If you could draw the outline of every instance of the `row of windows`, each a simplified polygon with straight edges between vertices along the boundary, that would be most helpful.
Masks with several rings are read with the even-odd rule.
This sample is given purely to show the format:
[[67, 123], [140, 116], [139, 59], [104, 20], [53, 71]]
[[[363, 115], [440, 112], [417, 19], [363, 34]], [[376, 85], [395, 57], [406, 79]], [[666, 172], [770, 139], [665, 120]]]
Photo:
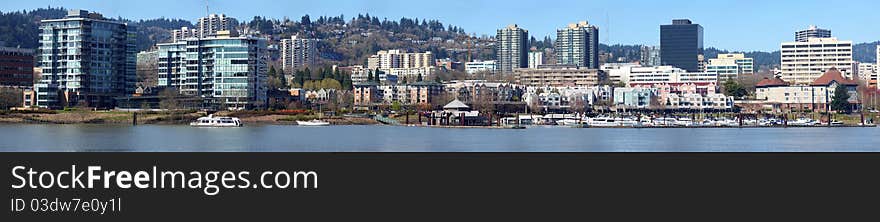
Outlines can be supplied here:
[[782, 45], [782, 48], [809, 48], [828, 47], [850, 47], [853, 45], [849, 43], [843, 43], [841, 44], [813, 44], [807, 45], [807, 44], [787, 45]]

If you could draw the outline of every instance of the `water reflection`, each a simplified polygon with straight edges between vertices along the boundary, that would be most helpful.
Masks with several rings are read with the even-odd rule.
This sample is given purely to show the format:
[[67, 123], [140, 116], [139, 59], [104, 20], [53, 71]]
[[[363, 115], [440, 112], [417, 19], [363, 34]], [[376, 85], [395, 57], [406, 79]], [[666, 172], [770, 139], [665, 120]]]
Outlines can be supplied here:
[[168, 126], [152, 125], [130, 126], [84, 125], [0, 125], [0, 151], [171, 151], [206, 151], [233, 152], [248, 151], [347, 152], [351, 151], [374, 152], [434, 152], [568, 152], [572, 151], [605, 152], [764, 152], [772, 151], [819, 152], [834, 151], [873, 152], [880, 151], [880, 128], [868, 128], [708, 129], [580, 129], [541, 127], [522, 130], [482, 129], [453, 129], [377, 126], [351, 126], [309, 127], [266, 125], [251, 126], [240, 128], [195, 128], [187, 126]]

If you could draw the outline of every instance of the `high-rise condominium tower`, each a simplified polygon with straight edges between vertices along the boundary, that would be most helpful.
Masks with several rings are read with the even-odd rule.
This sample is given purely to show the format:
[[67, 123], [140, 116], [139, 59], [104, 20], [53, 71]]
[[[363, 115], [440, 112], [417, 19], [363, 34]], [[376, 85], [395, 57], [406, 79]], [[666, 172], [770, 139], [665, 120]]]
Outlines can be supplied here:
[[527, 30], [521, 28], [514, 24], [498, 30], [496, 37], [496, 53], [498, 65], [498, 70], [502, 73], [510, 73], [517, 68], [527, 68], [528, 66], [529, 35]]
[[808, 29], [797, 31], [795, 34], [795, 41], [798, 42], [806, 42], [811, 38], [828, 38], [832, 37], [831, 30], [825, 29], [821, 29], [814, 25], [811, 25]]
[[580, 23], [571, 24], [565, 28], [557, 30], [557, 38], [554, 46], [558, 64], [576, 65], [582, 67], [597, 69], [599, 66], [599, 61], [598, 57], [599, 51], [599, 31], [597, 27], [592, 25], [585, 21], [578, 22]]
[[114, 98], [134, 93], [136, 79], [136, 59], [135, 28], [123, 22], [108, 20], [101, 15], [83, 10], [71, 10], [66, 17], [60, 19], [42, 20], [40, 25], [39, 48], [39, 64], [43, 72], [42, 79], [35, 86], [37, 94], [37, 106], [47, 108], [82, 105], [94, 107], [111, 108], [114, 104]]

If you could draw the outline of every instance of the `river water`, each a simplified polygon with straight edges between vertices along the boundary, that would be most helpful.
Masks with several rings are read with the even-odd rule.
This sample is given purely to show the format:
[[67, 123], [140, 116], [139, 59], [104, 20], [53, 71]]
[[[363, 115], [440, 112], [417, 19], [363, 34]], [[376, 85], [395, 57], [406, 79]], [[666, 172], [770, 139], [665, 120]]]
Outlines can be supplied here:
[[353, 151], [438, 152], [669, 152], [763, 152], [772, 151], [799, 152], [864, 151], [873, 152], [880, 151], [880, 128], [753, 128], [671, 129], [581, 129], [553, 127], [539, 127], [522, 130], [496, 129], [459, 129], [385, 126], [348, 126], [308, 127], [277, 125], [260, 125], [237, 128], [197, 128], [185, 126], [151, 125], [129, 126], [97, 125], [0, 125], [0, 151], [146, 151], [244, 151], [349, 152]]

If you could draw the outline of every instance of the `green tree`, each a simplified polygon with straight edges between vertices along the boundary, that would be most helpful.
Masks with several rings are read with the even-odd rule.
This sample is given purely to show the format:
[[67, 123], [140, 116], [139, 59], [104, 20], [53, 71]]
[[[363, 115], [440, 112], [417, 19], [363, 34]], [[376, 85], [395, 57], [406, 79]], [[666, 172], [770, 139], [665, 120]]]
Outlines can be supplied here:
[[726, 80], [723, 84], [724, 88], [724, 94], [728, 96], [732, 96], [736, 98], [741, 98], [749, 94], [748, 93], [748, 92], [744, 86], [732, 78]]
[[303, 70], [303, 79], [306, 80], [313, 80], [313, 74], [311, 70], [307, 67]]
[[339, 69], [335, 69], [333, 72], [333, 79], [337, 80], [339, 82], [344, 82], [344, 78]]
[[325, 67], [321, 69], [321, 80], [326, 79], [332, 79], [333, 77], [333, 75], [332, 70], [329, 69]]
[[304, 88], [304, 85], [306, 81], [305, 75], [306, 75], [303, 71], [299, 70], [297, 70], [294, 75], [294, 79], [293, 81], [296, 87], [299, 87]]
[[416, 83], [417, 82], [422, 82], [423, 80], [423, 78], [421, 74], [420, 73], [417, 77]]
[[366, 81], [369, 82], [373, 82], [373, 74], [372, 72], [368, 70], [367, 73], [368, 71], [368, 76]]
[[843, 113], [847, 113], [851, 112], [851, 106], [849, 102], [850, 95], [849, 95], [847, 87], [839, 83], [835, 90], [833, 97], [832, 95], [831, 108], [835, 111], [841, 112]]
[[332, 78], [329, 78], [321, 80], [320, 84], [320, 88], [325, 89], [333, 89], [340, 90], [343, 88], [342, 87], [341, 83]]
[[346, 74], [344, 74], [344, 78], [342, 82], [342, 85], [343, 89], [347, 90], [351, 90], [353, 89], [353, 85], [352, 80], [350, 75]]
[[391, 106], [391, 109], [395, 111], [400, 111], [402, 106], [401, 105], [398, 101], [394, 101]]
[[307, 81], [306, 80], [302, 87], [303, 89], [310, 90], [314, 90], [316, 88], [315, 83], [314, 81], [310, 80]]
[[271, 66], [270, 67], [270, 68], [268, 72], [268, 76], [271, 77], [275, 77], [277, 74], [276, 68], [273, 66], [275, 65]]

